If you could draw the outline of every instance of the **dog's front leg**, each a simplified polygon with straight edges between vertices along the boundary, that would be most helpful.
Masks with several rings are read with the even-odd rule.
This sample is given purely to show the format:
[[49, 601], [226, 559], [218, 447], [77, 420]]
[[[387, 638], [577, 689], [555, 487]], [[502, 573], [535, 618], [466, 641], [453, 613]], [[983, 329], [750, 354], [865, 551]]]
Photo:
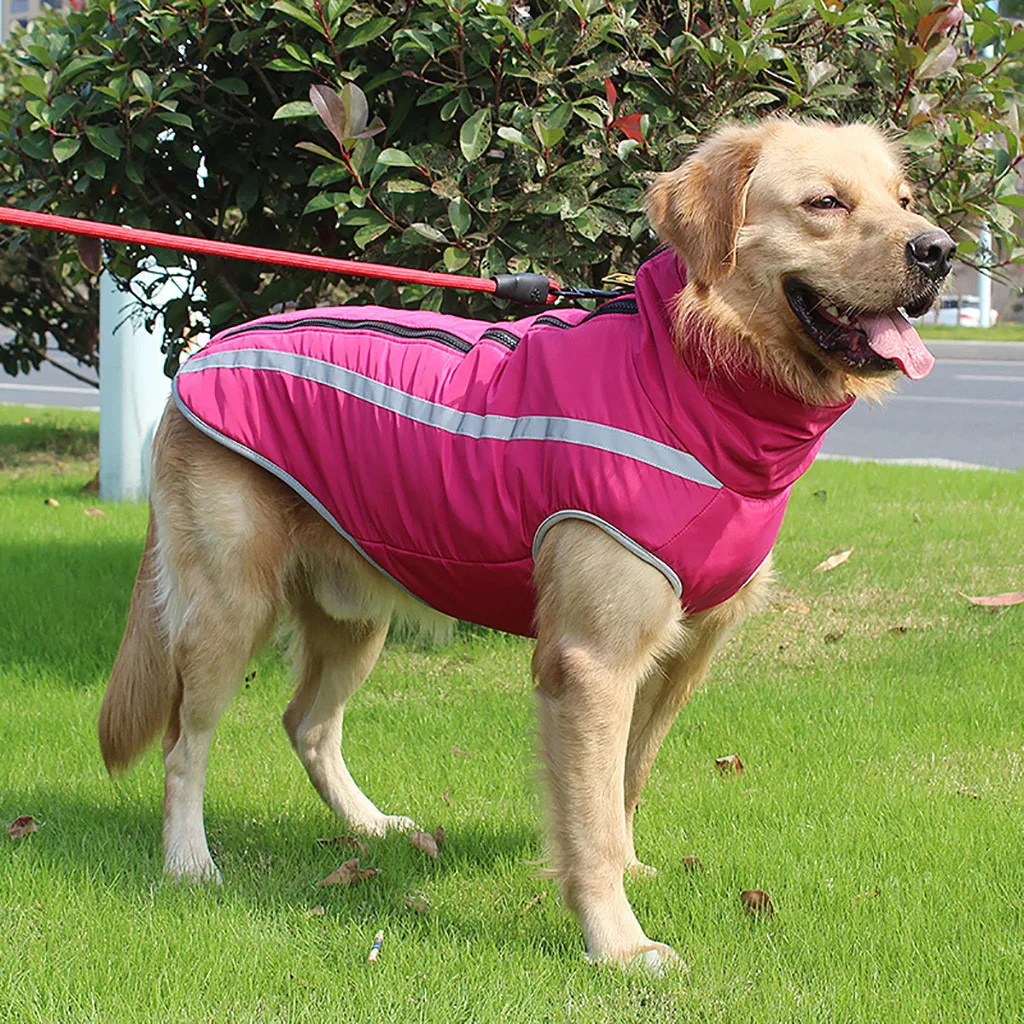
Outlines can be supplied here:
[[772, 577], [772, 561], [769, 555], [754, 576], [733, 596], [718, 606], [686, 618], [684, 643], [666, 654], [638, 693], [633, 712], [625, 762], [624, 792], [627, 839], [627, 871], [637, 874], [654, 874], [654, 870], [638, 860], [634, 847], [633, 822], [640, 795], [661, 745], [684, 704], [705, 676], [713, 656], [729, 633], [746, 615], [766, 604]]
[[555, 864], [564, 897], [582, 925], [590, 958], [623, 962], [641, 956], [654, 968], [676, 957], [670, 948], [647, 938], [626, 897], [622, 878], [630, 851], [624, 811], [626, 753], [635, 695], [659, 658], [679, 643], [681, 614], [678, 601], [661, 574], [629, 552], [594, 525], [570, 520], [557, 525], [546, 537], [537, 559], [538, 609], [538, 644], [533, 669], [538, 686], [540, 727], [548, 786], [550, 830]]

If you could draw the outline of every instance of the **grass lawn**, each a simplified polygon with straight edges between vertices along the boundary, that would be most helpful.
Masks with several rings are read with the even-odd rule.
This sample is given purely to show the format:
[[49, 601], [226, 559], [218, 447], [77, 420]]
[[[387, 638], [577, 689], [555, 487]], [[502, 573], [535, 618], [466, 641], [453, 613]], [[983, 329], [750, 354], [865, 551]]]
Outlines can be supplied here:
[[[777, 553], [782, 589], [772, 610], [743, 626], [714, 665], [709, 683], [684, 709], [659, 758], [637, 819], [638, 853], [661, 872], [628, 888], [649, 935], [676, 946], [686, 967], [659, 980], [586, 965], [577, 928], [532, 864], [541, 855], [528, 642], [468, 629], [440, 650], [393, 642], [347, 717], [346, 753], [353, 772], [380, 806], [448, 833], [437, 862], [398, 836], [372, 841], [362, 860], [382, 873], [351, 890], [316, 887], [351, 851], [316, 843], [342, 831], [314, 794], [278, 723], [287, 695], [287, 668], [278, 649], [267, 650], [224, 718], [214, 743], [207, 799], [208, 834], [226, 883], [220, 888], [180, 887], [160, 879], [162, 768], [155, 749], [124, 779], [106, 778], [95, 741], [95, 717], [121, 630], [146, 523], [144, 507], [107, 505], [77, 492], [94, 471], [95, 418], [89, 414], [0, 407], [0, 822], [34, 814], [40, 831], [19, 840], [0, 833], [0, 1019], [21, 1022], [596, 1022], [998, 1022], [1024, 1018], [1024, 605], [993, 611], [971, 606], [956, 594], [1024, 590], [1024, 474], [821, 463], [797, 486]], [[745, 918], [737, 897], [749, 887], [768, 890], [778, 911], [771, 921]], [[834, 549], [854, 547], [849, 561], [827, 574], [811, 570]], [[746, 772], [724, 779], [713, 759], [739, 753]], [[385, 938], [379, 962], [365, 962], [377, 929]], [[687, 874], [680, 859], [698, 854], [705, 869]]]
[[921, 337], [926, 340], [1006, 341], [1024, 342], [1024, 324], [1007, 322], [988, 328], [975, 328], [928, 324], [918, 324], [916, 327]]

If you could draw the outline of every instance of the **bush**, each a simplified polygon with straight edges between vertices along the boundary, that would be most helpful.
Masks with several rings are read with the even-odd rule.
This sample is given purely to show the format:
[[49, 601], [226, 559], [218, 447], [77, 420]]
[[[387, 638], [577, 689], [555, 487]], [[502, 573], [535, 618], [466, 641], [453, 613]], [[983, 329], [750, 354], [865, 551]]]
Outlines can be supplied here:
[[[598, 285], [608, 270], [631, 271], [653, 243], [641, 213], [641, 195], [652, 173], [678, 163], [697, 136], [724, 119], [782, 111], [831, 119], [868, 118], [903, 132], [927, 211], [958, 235], [962, 258], [994, 266], [1024, 260], [1018, 216], [1024, 201], [1015, 189], [1021, 133], [1012, 74], [1020, 74], [1024, 35], [978, 0], [895, 0], [884, 5], [841, 0], [739, 0], [699, 3], [556, 0], [544, 5], [466, 0], [275, 0], [94, 0], [79, 11], [46, 14], [11, 45], [21, 98], [0, 111], [6, 181], [0, 188], [2, 200], [19, 206], [241, 242], [476, 274], [535, 269], [567, 283]], [[343, 297], [495, 316], [494, 304], [482, 297], [412, 286], [404, 288], [206, 258], [194, 269], [200, 302], [214, 327], [291, 303], [314, 303], [339, 286]], [[63, 238], [47, 243], [62, 274], [79, 274], [76, 242]], [[187, 326], [188, 302], [178, 299], [163, 311], [172, 335]], [[128, 275], [139, 254], [107, 249], [112, 270]], [[979, 252], [976, 231], [986, 221], [994, 225], [996, 252]], [[308, 97], [314, 84], [330, 110], [322, 123]], [[19, 332], [24, 321], [4, 307], [0, 313]], [[166, 252], [158, 258], [175, 266], [185, 262]]]

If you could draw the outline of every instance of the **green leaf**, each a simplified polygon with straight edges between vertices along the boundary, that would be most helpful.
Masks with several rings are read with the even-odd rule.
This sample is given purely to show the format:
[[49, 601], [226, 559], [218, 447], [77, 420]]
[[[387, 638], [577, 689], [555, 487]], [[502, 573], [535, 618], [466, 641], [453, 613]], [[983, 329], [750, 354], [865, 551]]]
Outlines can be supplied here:
[[[522, 146], [532, 151], [536, 152], [536, 147], [517, 129], [510, 127], [500, 127], [497, 131], [498, 138], [511, 142], [515, 145]], [[598, 124], [603, 124], [603, 120], [599, 120]]]
[[429, 186], [422, 182], [408, 179], [393, 179], [386, 182], [386, 188], [388, 192], [406, 194], [424, 192], [429, 191]]
[[116, 159], [120, 159], [124, 148], [124, 143], [117, 129], [109, 126], [98, 128], [90, 125], [86, 130], [87, 139], [92, 146], [107, 155]]
[[299, 100], [287, 103], [278, 108], [273, 115], [273, 120], [284, 119], [291, 119], [302, 118], [316, 115], [316, 110], [311, 102], [304, 100]]
[[270, 6], [272, 9], [277, 10], [293, 18], [302, 22], [323, 36], [324, 32], [322, 23], [312, 14], [295, 5], [284, 0], [278, 0]]
[[377, 163], [385, 166], [414, 167], [418, 166], [414, 160], [407, 154], [403, 151], [396, 148], [386, 148], [379, 155], [377, 159]]
[[191, 130], [193, 126], [191, 118], [187, 115], [176, 112], [165, 111], [158, 114], [159, 119], [167, 123], [179, 127]]
[[255, 205], [260, 193], [260, 176], [254, 172], [245, 176], [238, 187], [236, 195], [236, 204], [243, 213], [247, 213]]
[[442, 243], [447, 241], [443, 233], [431, 225], [423, 222], [419, 222], [411, 225], [411, 230], [422, 236], [424, 238], [434, 242]]
[[69, 159], [77, 153], [81, 145], [81, 140], [78, 136], [73, 138], [63, 138], [54, 142], [52, 149], [53, 157], [58, 163], [62, 163]]
[[443, 258], [445, 267], [449, 272], [453, 273], [457, 272], [465, 266], [470, 260], [470, 254], [466, 251], [450, 246], [444, 250]]
[[394, 23], [394, 19], [387, 17], [376, 17], [366, 22], [353, 32], [353, 34], [344, 41], [344, 48], [348, 49], [364, 45], [384, 33]]
[[34, 74], [29, 74], [20, 77], [19, 82], [24, 90], [32, 94], [45, 101], [49, 95], [49, 91], [42, 77]]
[[390, 229], [391, 225], [387, 223], [381, 224], [372, 224], [363, 226], [356, 231], [354, 238], [355, 243], [360, 249], [364, 249], [372, 242], [384, 234]]
[[85, 171], [88, 176], [97, 180], [101, 180], [105, 176], [106, 170], [106, 163], [100, 156], [94, 156], [88, 160], [85, 166]]
[[307, 141], [301, 141], [296, 144], [296, 148], [302, 149], [323, 157], [339, 164], [343, 164], [343, 161], [336, 155], [331, 153], [323, 147]]
[[472, 212], [469, 204], [463, 197], [456, 197], [448, 204], [448, 217], [456, 237], [461, 238], [470, 228], [472, 217]]
[[148, 98], [152, 98], [153, 92], [153, 84], [151, 79], [148, 74], [140, 69], [134, 69], [131, 74], [132, 81], [140, 92]]
[[235, 96], [246, 96], [249, 92], [249, 87], [243, 80], [236, 78], [227, 78], [223, 79], [215, 79], [212, 83], [213, 87]]
[[467, 162], [474, 162], [485, 152], [490, 144], [493, 133], [491, 112], [489, 108], [483, 108], [469, 118], [463, 125], [460, 131], [460, 149]]
[[1007, 39], [1005, 49], [1005, 54], [1010, 55], [1024, 49], [1024, 29], [1019, 28], [1015, 28], [1011, 35]]
[[265, 66], [270, 70], [292, 72], [308, 72], [308, 67], [301, 63], [290, 58], [282, 57], [271, 61]]
[[335, 208], [338, 203], [343, 203], [347, 196], [343, 193], [322, 193], [309, 200], [302, 211], [303, 215], [313, 212]]

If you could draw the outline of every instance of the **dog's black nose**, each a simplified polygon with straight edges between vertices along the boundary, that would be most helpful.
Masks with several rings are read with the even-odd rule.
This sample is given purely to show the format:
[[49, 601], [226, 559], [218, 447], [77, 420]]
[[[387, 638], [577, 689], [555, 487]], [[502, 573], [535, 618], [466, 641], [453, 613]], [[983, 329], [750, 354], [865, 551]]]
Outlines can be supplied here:
[[944, 231], [936, 229], [924, 232], [911, 239], [907, 244], [907, 257], [912, 267], [917, 268], [932, 280], [940, 280], [949, 274], [951, 267], [951, 260], [956, 250], [956, 245], [950, 236]]

